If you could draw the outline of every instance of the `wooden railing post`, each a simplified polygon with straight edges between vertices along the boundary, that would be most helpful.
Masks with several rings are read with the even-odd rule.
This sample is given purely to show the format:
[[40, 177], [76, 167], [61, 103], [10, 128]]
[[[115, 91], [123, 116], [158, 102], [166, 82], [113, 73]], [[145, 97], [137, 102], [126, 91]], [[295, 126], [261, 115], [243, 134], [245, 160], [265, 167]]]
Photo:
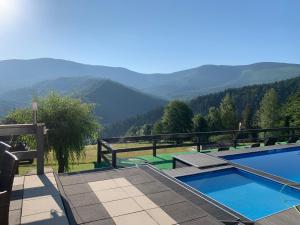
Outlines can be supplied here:
[[102, 159], [102, 144], [100, 139], [98, 139], [97, 142], [97, 164], [100, 164]]
[[112, 153], [112, 167], [115, 168], [117, 167], [117, 162], [116, 151], [113, 150]]
[[157, 141], [155, 140], [154, 139], [152, 143], [153, 145], [153, 157], [156, 157], [157, 153]]
[[198, 136], [197, 139], [197, 152], [200, 152], [201, 148], [200, 141], [200, 136]]
[[44, 150], [45, 146], [44, 139], [45, 125], [43, 124], [37, 124], [36, 127], [36, 131], [37, 149], [37, 174], [44, 174]]

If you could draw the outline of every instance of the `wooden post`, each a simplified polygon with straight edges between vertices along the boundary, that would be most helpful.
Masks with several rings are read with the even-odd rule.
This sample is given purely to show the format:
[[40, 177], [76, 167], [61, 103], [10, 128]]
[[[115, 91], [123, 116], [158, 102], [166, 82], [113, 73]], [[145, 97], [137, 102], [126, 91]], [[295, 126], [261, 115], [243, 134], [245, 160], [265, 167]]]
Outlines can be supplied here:
[[43, 124], [37, 124], [36, 127], [36, 131], [37, 149], [37, 174], [44, 174], [44, 139], [44, 135], [45, 125]]
[[115, 168], [117, 167], [117, 160], [116, 155], [116, 151], [113, 150], [112, 153], [112, 167]]
[[100, 164], [101, 163], [102, 155], [102, 145], [101, 140], [98, 139], [97, 142], [97, 164]]
[[198, 135], [197, 140], [197, 152], [200, 152], [201, 148], [200, 143], [200, 137]]
[[155, 140], [154, 139], [152, 145], [153, 143], [153, 157], [156, 157], [157, 153], [157, 147], [156, 149], [157, 141]]

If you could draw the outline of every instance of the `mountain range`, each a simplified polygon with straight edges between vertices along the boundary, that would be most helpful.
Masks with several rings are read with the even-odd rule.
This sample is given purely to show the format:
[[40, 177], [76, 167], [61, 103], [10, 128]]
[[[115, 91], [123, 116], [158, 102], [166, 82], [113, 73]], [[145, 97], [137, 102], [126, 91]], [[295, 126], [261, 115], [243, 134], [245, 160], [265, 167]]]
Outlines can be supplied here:
[[284, 63], [264, 62], [247, 65], [236, 66], [218, 65], [206, 65], [194, 68], [171, 73], [165, 73], [147, 74], [135, 72], [124, 68], [83, 64], [59, 59], [41, 58], [42, 59], [20, 60], [4, 60], [0, 61], [0, 78], [2, 81], [0, 84], [0, 93], [19, 88], [29, 87], [39, 82], [47, 80], [51, 80], [63, 77], [91, 77], [111, 80], [146, 93], [166, 99], [181, 98], [185, 99], [224, 90], [228, 88], [241, 87], [246, 85], [268, 83], [278, 81], [295, 77], [300, 75], [300, 65]]
[[41, 97], [45, 96], [52, 91], [58, 92], [59, 94], [66, 95], [78, 98], [85, 102], [94, 104], [94, 114], [104, 125], [125, 119], [134, 115], [141, 114], [158, 107], [165, 105], [166, 101], [151, 95], [143, 93], [137, 90], [125, 86], [119, 83], [109, 80], [99, 79], [88, 77], [70, 77], [66, 78], [60, 78], [53, 80], [42, 81], [30, 87], [13, 90], [0, 94], [0, 115], [4, 116], [8, 111], [18, 107], [29, 107], [33, 97], [37, 96]]

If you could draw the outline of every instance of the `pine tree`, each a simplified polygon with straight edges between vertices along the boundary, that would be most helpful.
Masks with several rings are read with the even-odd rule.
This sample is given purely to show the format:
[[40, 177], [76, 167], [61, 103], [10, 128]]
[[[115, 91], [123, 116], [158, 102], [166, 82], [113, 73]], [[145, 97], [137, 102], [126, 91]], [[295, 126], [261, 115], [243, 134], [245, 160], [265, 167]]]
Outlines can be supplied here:
[[229, 94], [227, 94], [222, 100], [220, 106], [220, 116], [222, 123], [223, 130], [224, 129], [236, 129], [237, 127], [237, 123], [235, 107], [233, 102]]
[[279, 108], [276, 90], [272, 88], [267, 91], [261, 101], [260, 106], [258, 112], [258, 126], [262, 128], [272, 128], [277, 126], [279, 122], [280, 115], [279, 114]]

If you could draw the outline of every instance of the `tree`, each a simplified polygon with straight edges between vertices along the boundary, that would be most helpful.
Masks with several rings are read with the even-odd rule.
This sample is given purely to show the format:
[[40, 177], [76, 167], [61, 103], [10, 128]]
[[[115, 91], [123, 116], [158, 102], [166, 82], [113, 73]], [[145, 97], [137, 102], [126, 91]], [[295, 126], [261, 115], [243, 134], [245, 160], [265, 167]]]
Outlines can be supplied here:
[[208, 130], [208, 125], [206, 120], [201, 114], [197, 114], [193, 117], [192, 122], [193, 120], [193, 131], [196, 132], [204, 132]]
[[163, 117], [162, 116], [163, 131], [167, 133], [182, 133], [191, 132], [192, 130], [192, 121], [193, 113], [186, 103], [179, 101], [176, 100], [171, 102], [165, 107]]
[[139, 127], [133, 125], [133, 126], [130, 127], [126, 133], [125, 136], [135, 136], [139, 135]]
[[291, 126], [300, 126], [300, 88], [296, 93], [296, 94], [291, 97], [290, 98], [287, 103], [284, 107], [284, 111], [283, 109], [287, 122], [286, 123], [287, 126], [287, 124]]
[[162, 134], [163, 132], [163, 125], [161, 121], [161, 120], [157, 121], [156, 121], [153, 126], [152, 133], [153, 135], [158, 134]]
[[220, 116], [222, 123], [222, 127], [226, 129], [236, 129], [237, 127], [237, 123], [235, 107], [233, 102], [229, 94], [227, 94], [222, 100], [220, 106]]
[[207, 115], [207, 119], [206, 119], [208, 124], [208, 128], [210, 131], [214, 131], [219, 130], [222, 128], [221, 118], [220, 117], [220, 113], [218, 109], [219, 108], [214, 107], [210, 107]]
[[249, 104], [248, 103], [242, 113], [242, 124], [245, 129], [251, 129], [253, 126], [253, 110], [251, 105]]
[[257, 115], [258, 126], [262, 128], [272, 128], [277, 126], [279, 121], [280, 116], [279, 115], [279, 108], [277, 96], [275, 89], [271, 88], [265, 94], [262, 99], [260, 103], [260, 106]]
[[[58, 172], [60, 173], [69, 169], [69, 161], [73, 161], [80, 158], [83, 154], [83, 150], [87, 140], [95, 138], [99, 129], [99, 125], [96, 121], [92, 114], [93, 105], [84, 103], [83, 104], [80, 100], [69, 97], [64, 97], [54, 93], [52, 93], [47, 97], [38, 99], [38, 121], [45, 123], [48, 130], [48, 151], [53, 150], [54, 155], [58, 163]], [[26, 112], [23, 118], [21, 109], [13, 112], [7, 118], [11, 120], [16, 120], [16, 122], [28, 122], [32, 121]], [[27, 112], [31, 110], [24, 110], [22, 111]], [[28, 119], [30, 121], [24, 121]]]

